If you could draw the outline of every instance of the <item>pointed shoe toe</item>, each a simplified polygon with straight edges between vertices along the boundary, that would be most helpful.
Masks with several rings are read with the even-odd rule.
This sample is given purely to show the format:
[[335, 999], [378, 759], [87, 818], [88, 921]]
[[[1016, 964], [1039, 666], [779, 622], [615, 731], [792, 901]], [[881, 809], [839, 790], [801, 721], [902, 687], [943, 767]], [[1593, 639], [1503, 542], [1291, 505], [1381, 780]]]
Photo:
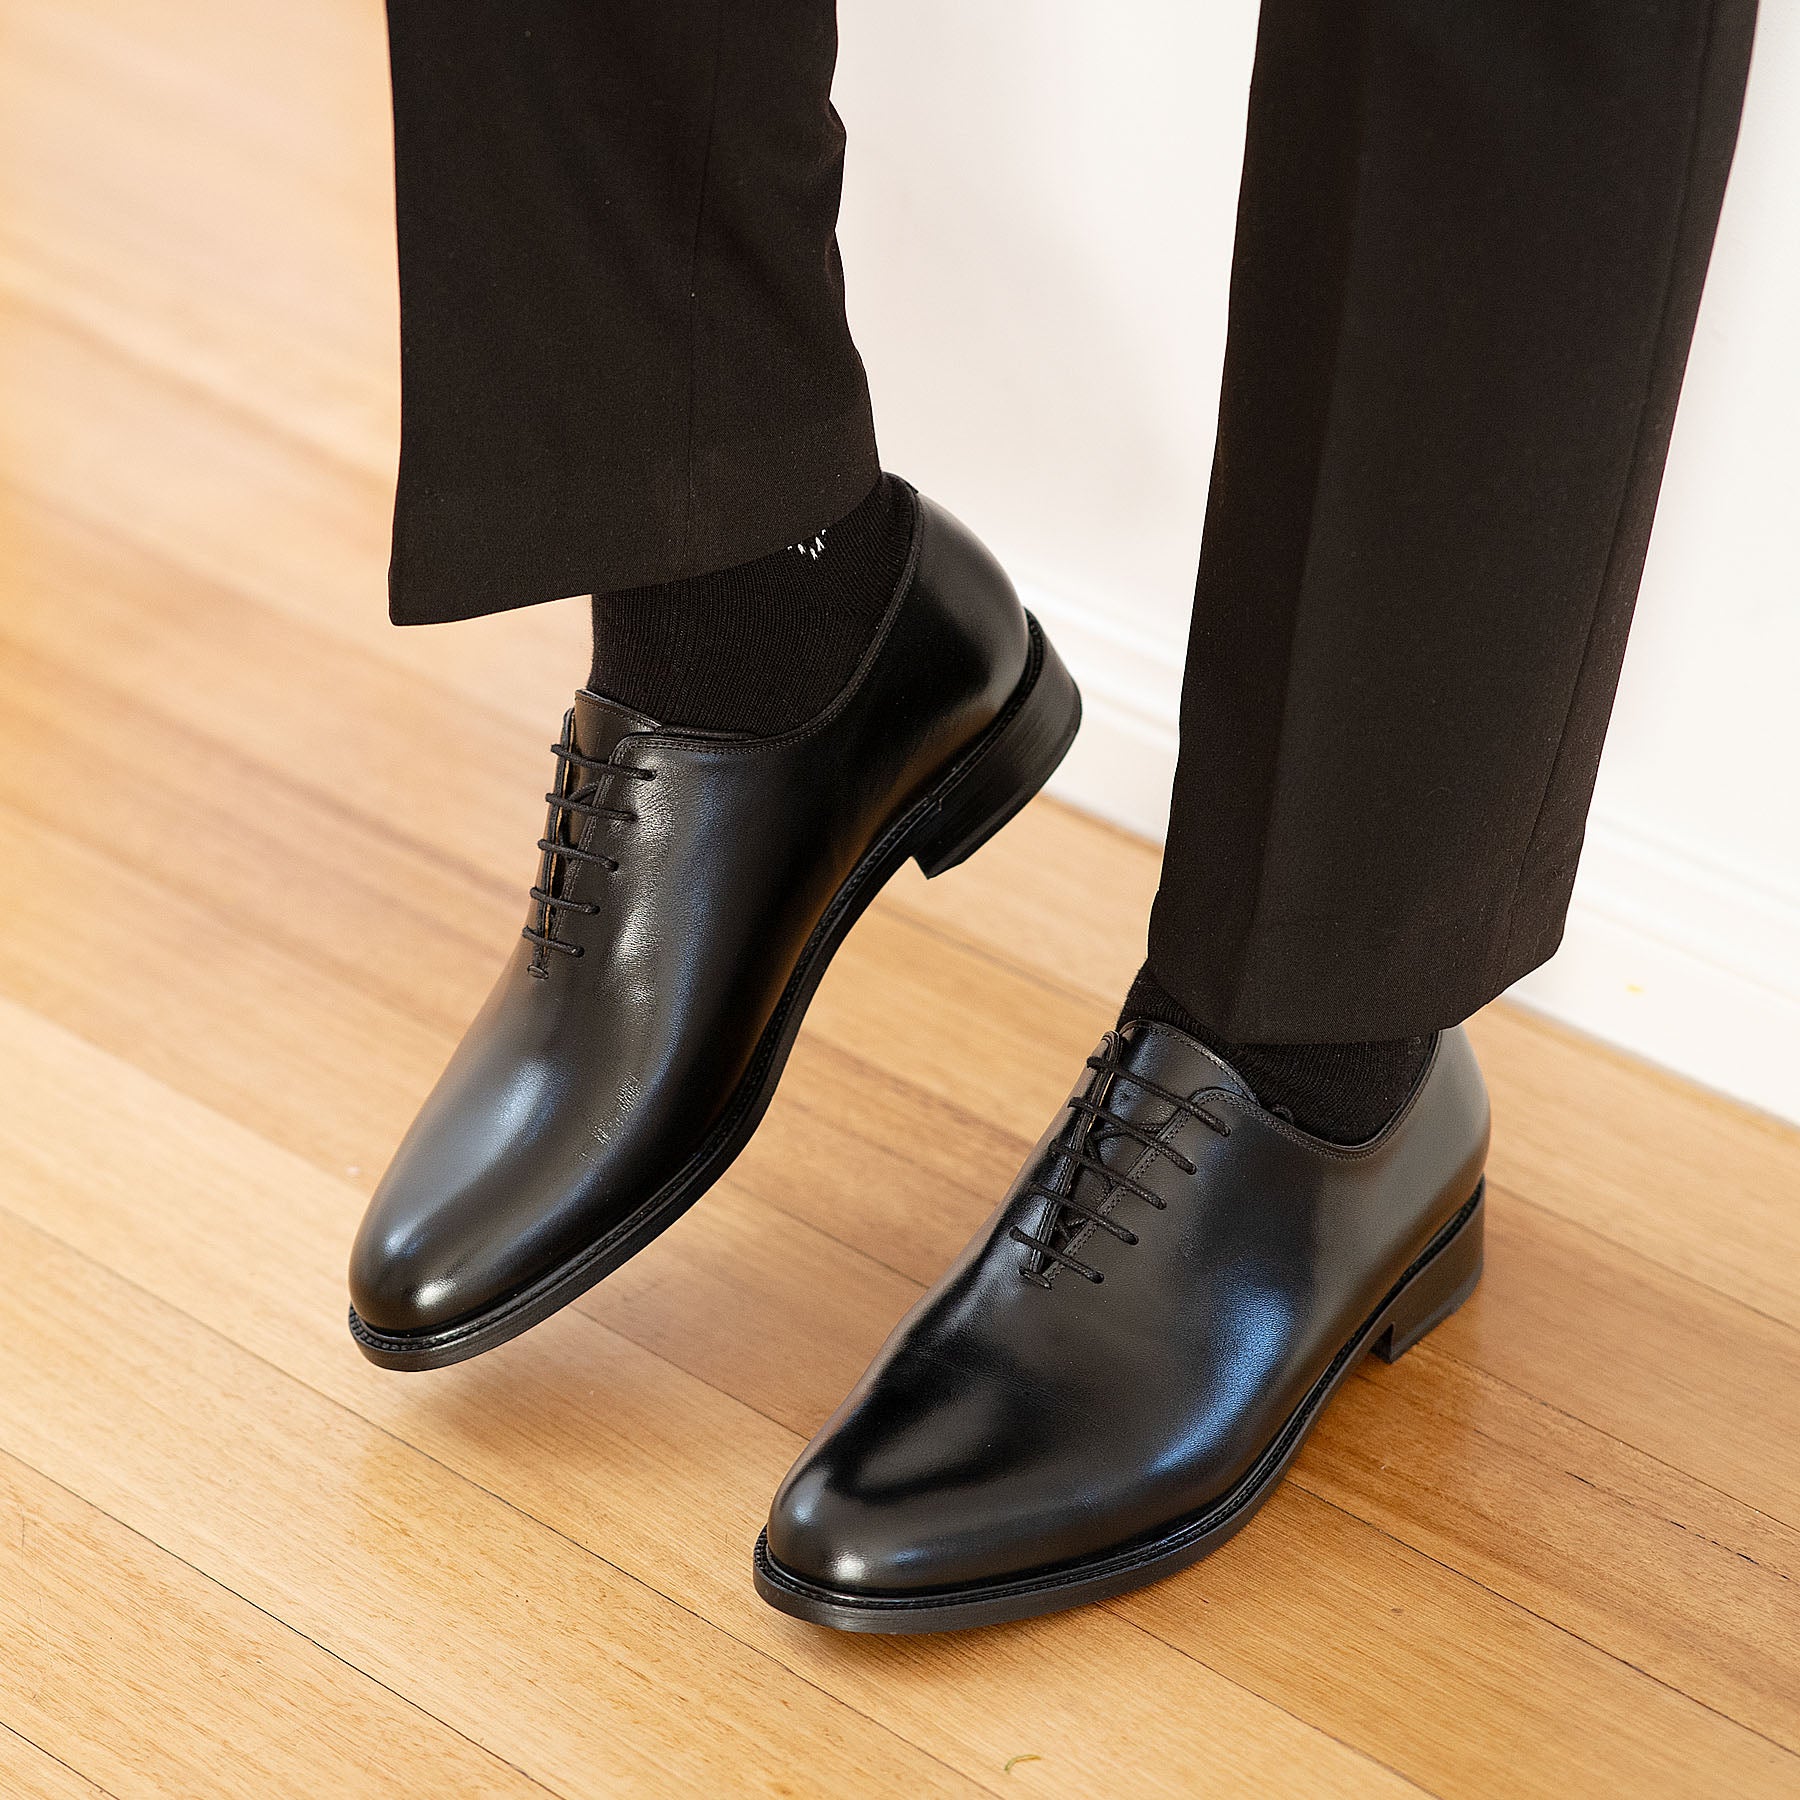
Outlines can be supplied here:
[[444, 1267], [429, 1245], [411, 1244], [397, 1234], [384, 1238], [378, 1233], [359, 1238], [352, 1254], [349, 1277], [352, 1329], [364, 1328], [373, 1338], [434, 1332], [450, 1325], [467, 1310], [453, 1269]]

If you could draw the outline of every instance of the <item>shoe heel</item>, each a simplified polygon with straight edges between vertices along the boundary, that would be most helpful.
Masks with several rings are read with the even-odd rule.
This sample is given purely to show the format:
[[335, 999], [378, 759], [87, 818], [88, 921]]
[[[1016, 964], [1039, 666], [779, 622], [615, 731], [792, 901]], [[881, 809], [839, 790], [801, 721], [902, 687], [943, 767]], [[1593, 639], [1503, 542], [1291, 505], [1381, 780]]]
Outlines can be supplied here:
[[1477, 1188], [1471, 1209], [1456, 1230], [1395, 1298], [1371, 1340], [1370, 1351], [1390, 1365], [1468, 1300], [1480, 1280], [1483, 1266], [1485, 1198], [1485, 1181]]
[[1082, 706], [1077, 686], [1035, 619], [1026, 614], [1032, 641], [1025, 692], [1010, 703], [1012, 711], [971, 762], [954, 775], [914, 836], [911, 852], [927, 879], [936, 876], [962, 862], [1004, 826], [1039, 791], [1063, 759], [1078, 730]]

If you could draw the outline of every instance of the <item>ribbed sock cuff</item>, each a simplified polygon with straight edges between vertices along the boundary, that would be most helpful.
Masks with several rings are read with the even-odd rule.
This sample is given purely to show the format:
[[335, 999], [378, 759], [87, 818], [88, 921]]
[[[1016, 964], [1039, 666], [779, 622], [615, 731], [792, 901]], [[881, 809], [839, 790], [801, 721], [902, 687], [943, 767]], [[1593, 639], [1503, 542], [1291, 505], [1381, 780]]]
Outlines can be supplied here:
[[1187, 1033], [1231, 1065], [1250, 1086], [1259, 1103], [1315, 1135], [1337, 1143], [1361, 1143], [1376, 1135], [1404, 1105], [1426, 1064], [1436, 1034], [1373, 1042], [1290, 1044], [1235, 1043], [1223, 1039], [1191, 1014], [1160, 985], [1147, 962], [1136, 977], [1119, 1017], [1120, 1028], [1135, 1020], [1159, 1020]]
[[667, 724], [764, 736], [792, 729], [820, 713], [853, 675], [891, 600], [910, 550], [915, 501], [906, 485], [885, 474], [854, 511], [795, 546], [707, 576], [594, 596], [591, 688]]

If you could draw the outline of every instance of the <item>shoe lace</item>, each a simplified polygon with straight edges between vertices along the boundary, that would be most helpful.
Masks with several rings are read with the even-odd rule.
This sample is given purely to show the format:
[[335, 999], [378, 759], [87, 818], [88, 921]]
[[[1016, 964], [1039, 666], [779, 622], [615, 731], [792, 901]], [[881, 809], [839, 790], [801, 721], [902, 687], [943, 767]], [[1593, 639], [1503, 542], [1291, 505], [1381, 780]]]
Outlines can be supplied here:
[[[1107, 1208], [1119, 1194], [1129, 1194], [1161, 1212], [1168, 1202], [1139, 1181], [1104, 1161], [1100, 1153], [1113, 1140], [1128, 1139], [1172, 1161], [1185, 1175], [1197, 1174], [1197, 1165], [1165, 1139], [1123, 1115], [1112, 1104], [1112, 1094], [1120, 1080], [1194, 1118], [1222, 1136], [1230, 1136], [1231, 1127], [1195, 1101], [1123, 1066], [1123, 1039], [1111, 1033], [1099, 1053], [1086, 1059], [1092, 1074], [1086, 1092], [1067, 1103], [1077, 1117], [1067, 1141], [1054, 1142], [1022, 1199], [1043, 1198], [1053, 1202], [1040, 1236], [1011, 1225], [1009, 1238], [1035, 1254], [1020, 1265], [1023, 1277], [1048, 1290], [1057, 1269], [1065, 1266], [1095, 1285], [1104, 1281], [1103, 1273], [1071, 1254], [1070, 1246], [1080, 1220], [1093, 1224], [1129, 1247], [1140, 1242], [1139, 1235], [1113, 1217]], [[1092, 1204], [1075, 1196], [1083, 1171], [1097, 1175], [1107, 1186]]]
[[[529, 973], [541, 978], [549, 973], [546, 953], [551, 950], [579, 958], [584, 947], [556, 934], [560, 913], [594, 914], [599, 910], [597, 903], [575, 899], [567, 889], [575, 865], [596, 865], [610, 873], [621, 866], [616, 859], [572, 843], [576, 830], [571, 821], [606, 817], [634, 823], [638, 815], [627, 808], [606, 804], [600, 798], [601, 785], [608, 775], [624, 776], [640, 782], [653, 779], [656, 772], [586, 755], [574, 747], [572, 716], [561, 741], [550, 746], [558, 764], [553, 789], [544, 796], [549, 808], [545, 834], [536, 844], [541, 856], [538, 881], [528, 892], [537, 909], [520, 935], [539, 947]], [[576, 770], [594, 777], [574, 786]]]

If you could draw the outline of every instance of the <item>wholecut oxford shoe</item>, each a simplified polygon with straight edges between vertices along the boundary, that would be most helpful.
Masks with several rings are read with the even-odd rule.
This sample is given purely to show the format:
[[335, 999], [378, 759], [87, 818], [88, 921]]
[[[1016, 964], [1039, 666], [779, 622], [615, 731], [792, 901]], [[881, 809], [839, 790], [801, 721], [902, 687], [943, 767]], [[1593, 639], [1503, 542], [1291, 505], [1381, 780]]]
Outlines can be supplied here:
[[848, 685], [815, 720], [782, 736], [755, 739], [672, 729], [597, 694], [579, 693], [564, 725], [532, 911], [508, 965], [401, 1145], [374, 1196], [352, 1250], [350, 1330], [367, 1357], [390, 1368], [419, 1369], [453, 1363], [501, 1343], [546, 1317], [647, 1245], [716, 1181], [749, 1139], [769, 1102], [811, 996], [833, 952], [878, 889], [910, 856], [931, 876], [957, 864], [1016, 813], [1056, 768], [1079, 726], [1076, 686], [993, 558], [955, 518], [921, 497], [908, 564], [872, 645]]
[[1316, 1139], [1258, 1105], [1242, 1079], [1199, 1043], [1163, 1023], [1137, 1022], [1106, 1038], [1005, 1200], [941, 1283], [913, 1309], [780, 1487], [753, 1562], [757, 1590], [775, 1607], [814, 1623], [869, 1633], [949, 1630], [1029, 1617], [1117, 1594], [1195, 1562], [1241, 1528], [1273, 1490], [1336, 1387], [1369, 1352], [1391, 1362], [1469, 1297], [1480, 1275], [1488, 1108], [1483, 1080], [1463, 1030], [1441, 1032], [1413, 1096], [1376, 1139], [1351, 1148]]

